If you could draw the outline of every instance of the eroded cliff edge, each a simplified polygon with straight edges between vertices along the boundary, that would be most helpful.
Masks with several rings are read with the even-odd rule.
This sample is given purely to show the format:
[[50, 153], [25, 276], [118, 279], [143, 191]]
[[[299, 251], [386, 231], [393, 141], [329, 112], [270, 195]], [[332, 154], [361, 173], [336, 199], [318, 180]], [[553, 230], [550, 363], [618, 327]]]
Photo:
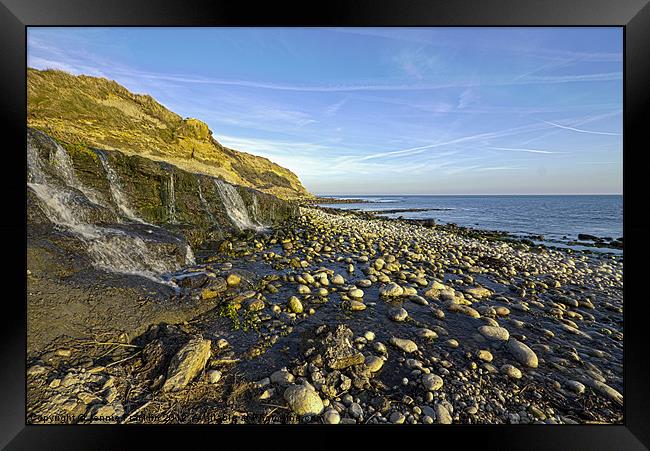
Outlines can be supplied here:
[[117, 150], [128, 155], [138, 155], [150, 159], [169, 163], [189, 172], [219, 177], [230, 183], [253, 188], [286, 199], [310, 198], [311, 194], [306, 190], [293, 172], [276, 164], [265, 158], [225, 147], [216, 140], [207, 125], [198, 119], [182, 117], [166, 108], [149, 95], [133, 94], [113, 80], [83, 75], [75, 76], [59, 70], [38, 70], [29, 68], [27, 73], [28, 95], [28, 126], [45, 132], [62, 143], [83, 147]]

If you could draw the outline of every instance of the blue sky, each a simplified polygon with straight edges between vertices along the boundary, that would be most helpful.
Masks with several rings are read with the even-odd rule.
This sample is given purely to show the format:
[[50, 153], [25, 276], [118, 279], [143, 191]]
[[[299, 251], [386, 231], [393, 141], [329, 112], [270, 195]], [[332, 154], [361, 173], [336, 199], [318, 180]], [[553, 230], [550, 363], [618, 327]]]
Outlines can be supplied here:
[[206, 122], [223, 145], [266, 157], [295, 171], [309, 191], [320, 194], [555, 194], [622, 193], [622, 29], [616, 28], [82, 28], [28, 28], [28, 66], [39, 68], [54, 68], [113, 79], [135, 92], [149, 94], [183, 117], [196, 117]]

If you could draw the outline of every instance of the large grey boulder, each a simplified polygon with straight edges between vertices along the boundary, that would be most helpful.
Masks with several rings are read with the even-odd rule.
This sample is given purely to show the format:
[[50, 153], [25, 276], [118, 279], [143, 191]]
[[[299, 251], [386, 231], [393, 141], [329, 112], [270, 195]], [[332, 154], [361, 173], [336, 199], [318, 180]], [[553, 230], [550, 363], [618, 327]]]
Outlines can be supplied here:
[[509, 338], [509, 334], [508, 330], [499, 326], [495, 326], [485, 325], [478, 328], [478, 331], [485, 337], [491, 340], [498, 341], [507, 341]]
[[538, 360], [537, 356], [533, 350], [525, 344], [515, 339], [512, 338], [507, 341], [507, 346], [510, 352], [515, 358], [521, 364], [531, 368], [537, 368], [538, 364]]
[[184, 387], [202, 371], [211, 355], [211, 341], [206, 339], [198, 338], [194, 338], [181, 348], [173, 358], [168, 369], [167, 378], [163, 386], [163, 391], [173, 391], [178, 390]]
[[411, 340], [394, 337], [391, 336], [390, 343], [401, 350], [407, 353], [411, 353], [417, 351], [418, 348], [416, 343]]
[[324, 407], [322, 400], [316, 391], [308, 385], [290, 385], [284, 392], [284, 398], [293, 412], [301, 416], [310, 415], [318, 415], [323, 411]]

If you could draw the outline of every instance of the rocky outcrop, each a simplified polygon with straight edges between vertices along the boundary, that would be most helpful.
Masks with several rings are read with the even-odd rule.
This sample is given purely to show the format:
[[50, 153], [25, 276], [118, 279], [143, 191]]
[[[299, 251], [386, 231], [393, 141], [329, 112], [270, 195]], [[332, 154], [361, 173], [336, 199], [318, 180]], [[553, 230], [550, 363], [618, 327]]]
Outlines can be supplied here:
[[198, 173], [221, 178], [227, 182], [253, 188], [286, 199], [311, 197], [294, 173], [262, 157], [224, 147], [212, 136], [212, 132], [204, 122], [193, 118], [183, 118], [163, 106], [150, 96], [134, 94], [114, 81], [84, 75], [76, 76], [57, 70], [38, 70], [29, 68], [27, 77], [28, 91], [28, 126], [41, 130], [60, 141], [76, 146], [118, 150], [123, 154], [144, 156], [149, 159], [169, 163], [191, 173]]
[[350, 329], [343, 325], [339, 325], [334, 331], [328, 333], [324, 340], [323, 354], [328, 367], [332, 369], [339, 370], [347, 368], [354, 365], [364, 363], [364, 356], [352, 347], [352, 341], [353, 333]]

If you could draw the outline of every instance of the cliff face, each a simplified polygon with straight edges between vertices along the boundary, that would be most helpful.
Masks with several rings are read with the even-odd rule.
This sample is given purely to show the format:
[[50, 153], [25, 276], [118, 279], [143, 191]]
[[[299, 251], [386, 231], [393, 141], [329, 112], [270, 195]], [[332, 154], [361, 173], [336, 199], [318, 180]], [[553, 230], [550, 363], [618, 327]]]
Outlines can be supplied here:
[[117, 83], [106, 79], [87, 76], [74, 76], [61, 71], [28, 69], [28, 126], [43, 131], [63, 144], [117, 150], [128, 155], [138, 155], [153, 160], [170, 163], [185, 171], [219, 177], [228, 182], [249, 187], [287, 199], [311, 197], [294, 173], [264, 158], [224, 147], [213, 136], [211, 131], [205, 123], [193, 118], [185, 119], [165, 108], [150, 96], [133, 94]]
[[116, 151], [95, 149], [80, 145], [62, 144], [42, 132], [29, 128], [27, 139], [28, 179], [28, 248], [36, 246], [46, 247], [63, 235], [66, 242], [76, 243], [70, 251], [76, 255], [82, 255], [95, 267], [113, 272], [136, 274], [156, 279], [162, 274], [171, 272], [193, 262], [196, 249], [213, 249], [228, 235], [272, 227], [295, 215], [297, 208], [294, 203], [250, 188], [230, 184], [218, 178], [189, 172], [166, 163]]

